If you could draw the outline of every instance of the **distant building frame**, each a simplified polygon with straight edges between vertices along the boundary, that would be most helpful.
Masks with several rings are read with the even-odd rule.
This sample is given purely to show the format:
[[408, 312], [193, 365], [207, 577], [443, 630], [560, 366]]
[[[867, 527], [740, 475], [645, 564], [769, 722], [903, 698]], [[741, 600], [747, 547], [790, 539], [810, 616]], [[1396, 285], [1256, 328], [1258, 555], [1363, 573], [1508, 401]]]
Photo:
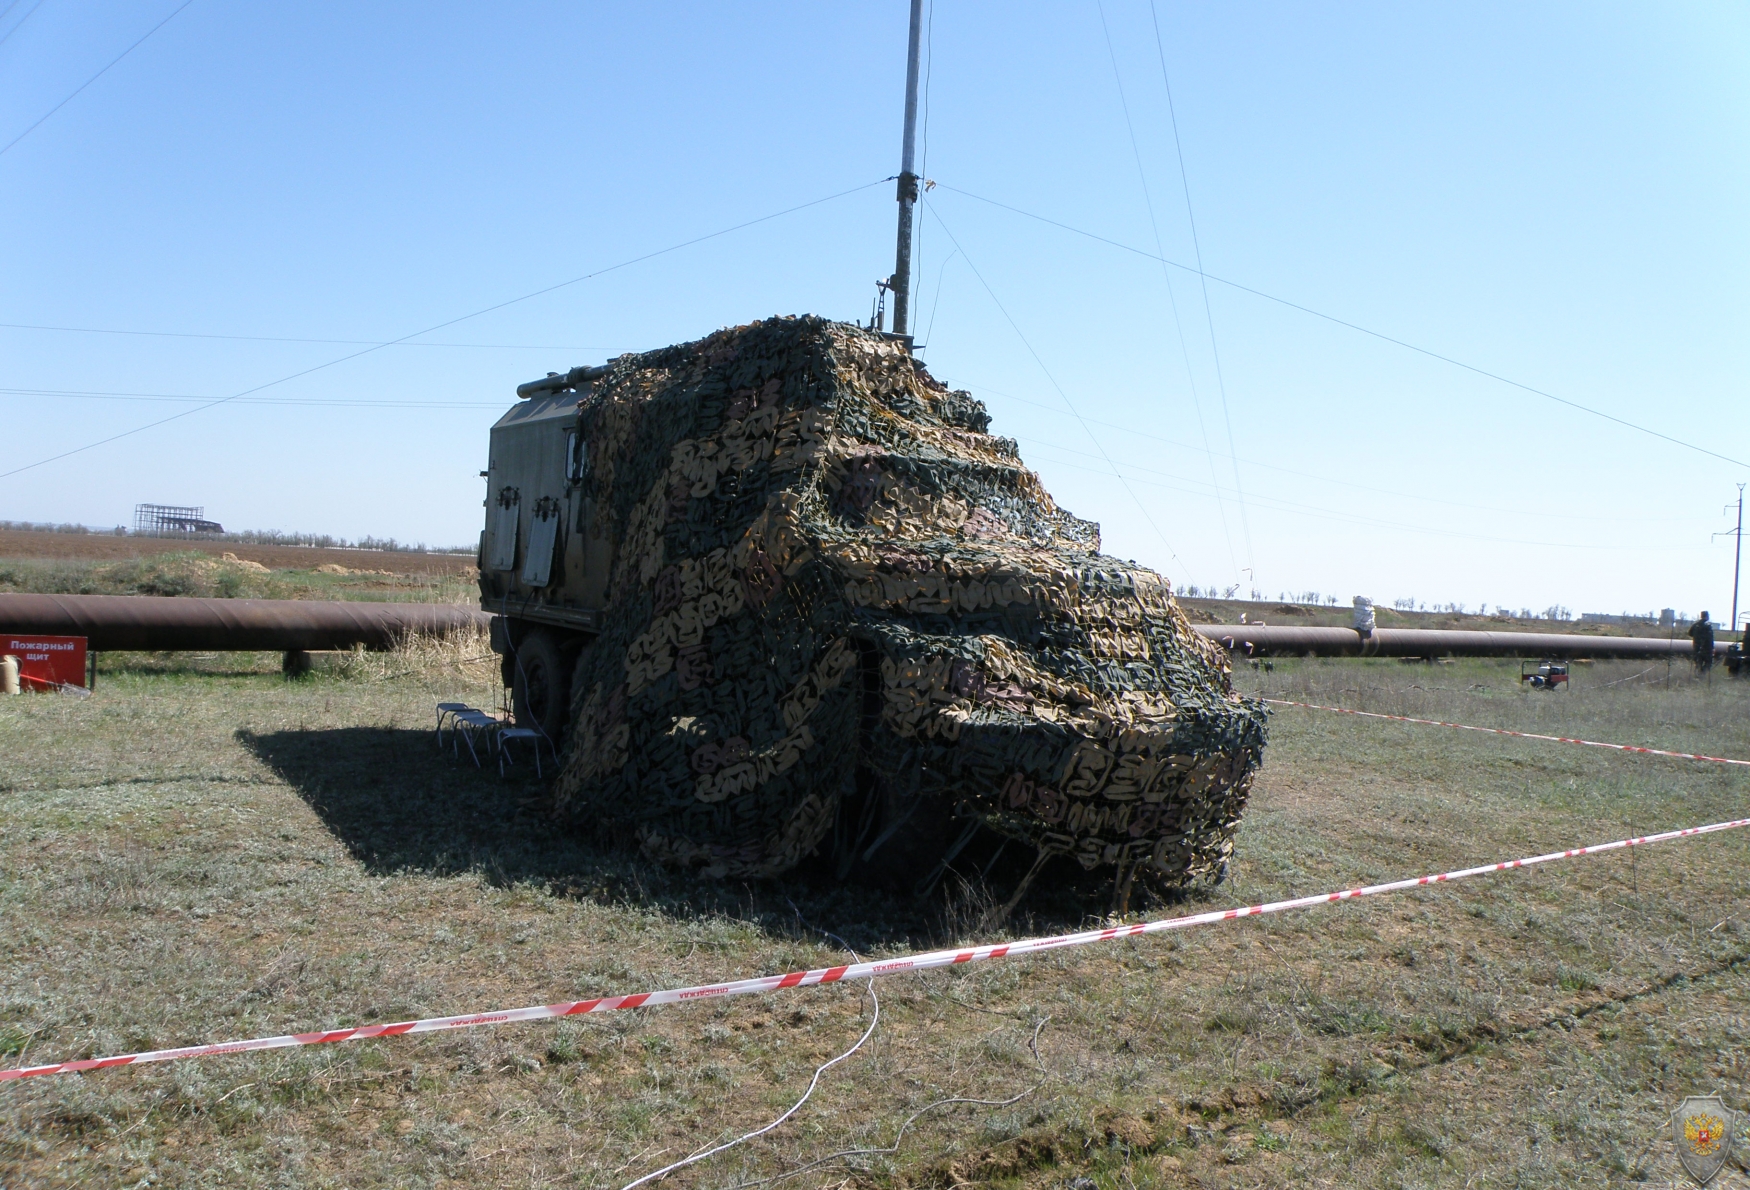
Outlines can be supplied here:
[[205, 519], [204, 507], [162, 505], [144, 503], [135, 505], [133, 534], [141, 536], [191, 536], [205, 534], [219, 534], [225, 532], [221, 524]]

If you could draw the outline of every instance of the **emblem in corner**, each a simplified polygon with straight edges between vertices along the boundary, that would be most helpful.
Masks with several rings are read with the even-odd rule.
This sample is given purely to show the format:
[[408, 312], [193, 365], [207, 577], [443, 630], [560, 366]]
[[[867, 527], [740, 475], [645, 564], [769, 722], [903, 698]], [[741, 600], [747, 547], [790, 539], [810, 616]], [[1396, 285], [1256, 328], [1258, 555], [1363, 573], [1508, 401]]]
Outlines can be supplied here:
[[1687, 1097], [1670, 1116], [1673, 1141], [1681, 1164], [1699, 1186], [1705, 1187], [1720, 1173], [1731, 1155], [1736, 1127], [1736, 1113], [1727, 1107], [1718, 1095]]

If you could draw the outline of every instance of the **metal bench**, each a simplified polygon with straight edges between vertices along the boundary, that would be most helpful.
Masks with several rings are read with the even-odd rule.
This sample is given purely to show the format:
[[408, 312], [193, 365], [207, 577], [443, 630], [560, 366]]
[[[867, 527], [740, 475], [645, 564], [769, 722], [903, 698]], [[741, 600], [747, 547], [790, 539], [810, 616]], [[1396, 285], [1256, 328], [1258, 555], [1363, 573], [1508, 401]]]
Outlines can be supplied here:
[[476, 710], [467, 704], [458, 702], [441, 702], [436, 705], [436, 717], [435, 732], [437, 744], [441, 748], [444, 738], [444, 731], [448, 722], [451, 732], [455, 730], [454, 717], [459, 714]]
[[[479, 750], [476, 746], [477, 739], [483, 734], [490, 738], [496, 735], [501, 728], [504, 721], [476, 709], [470, 709], [452, 714], [453, 738], [468, 745], [471, 757], [479, 768], [480, 762]], [[455, 751], [459, 758], [459, 743]]]
[[557, 763], [557, 757], [550, 740], [539, 730], [533, 728], [510, 726], [501, 728], [496, 735], [496, 742], [500, 774], [503, 775], [506, 762], [509, 758], [506, 745], [513, 741], [529, 740], [533, 747], [538, 779], [544, 776], [540, 756], [542, 745], [545, 744]]

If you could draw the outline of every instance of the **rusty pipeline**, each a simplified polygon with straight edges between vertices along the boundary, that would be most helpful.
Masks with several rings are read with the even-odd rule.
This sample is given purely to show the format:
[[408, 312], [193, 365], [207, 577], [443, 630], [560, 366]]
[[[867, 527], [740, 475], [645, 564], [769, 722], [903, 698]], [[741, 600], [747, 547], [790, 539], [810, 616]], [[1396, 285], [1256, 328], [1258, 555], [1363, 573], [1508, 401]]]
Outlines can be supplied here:
[[[1197, 632], [1245, 656], [1396, 657], [1640, 658], [1693, 657], [1693, 645], [1689, 639], [1491, 631], [1379, 628], [1366, 635], [1352, 628], [1243, 625], [1195, 625]], [[1723, 652], [1725, 644], [1716, 642], [1716, 652]]]
[[92, 651], [264, 651], [291, 652], [346, 649], [359, 645], [380, 650], [409, 635], [445, 635], [488, 623], [488, 614], [463, 605], [345, 601], [218, 599], [174, 597], [82, 595], [0, 594], [0, 633], [85, 636]]
[[[84, 636], [93, 651], [313, 651], [362, 647], [380, 649], [407, 635], [443, 635], [473, 627], [486, 628], [490, 614], [464, 605], [346, 601], [220, 599], [136, 596], [0, 594], [0, 632]], [[1694, 649], [1689, 639], [1511, 632], [1378, 628], [1366, 636], [1352, 628], [1242, 625], [1196, 625], [1197, 632], [1247, 656], [1613, 658], [1691, 657]]]

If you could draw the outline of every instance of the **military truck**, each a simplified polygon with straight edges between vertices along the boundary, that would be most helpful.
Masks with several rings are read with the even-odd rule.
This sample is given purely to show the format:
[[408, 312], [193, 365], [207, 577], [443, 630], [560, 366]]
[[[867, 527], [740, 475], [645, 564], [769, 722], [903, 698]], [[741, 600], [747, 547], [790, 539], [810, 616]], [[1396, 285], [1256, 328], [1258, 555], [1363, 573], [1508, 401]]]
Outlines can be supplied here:
[[610, 541], [585, 535], [593, 520], [583, 488], [586, 454], [579, 424], [579, 405], [607, 367], [580, 367], [517, 386], [518, 403], [491, 427], [485, 503], [486, 513], [478, 554], [482, 608], [492, 614], [492, 648], [502, 655], [503, 684], [511, 690], [517, 723], [539, 728], [558, 748], [569, 726], [569, 695], [573, 668], [582, 647], [597, 634], [613, 547]]
[[778, 875], [813, 857], [847, 878], [871, 877], [928, 891], [950, 871], [990, 872], [1006, 853], [1022, 890], [1056, 858], [1113, 883], [1115, 904], [1138, 882], [1156, 887], [1220, 880], [1265, 739], [1265, 708], [1232, 691], [1227, 652], [1195, 634], [1160, 575], [1100, 553], [1099, 527], [1059, 509], [976, 398], [935, 381], [902, 341], [852, 325], [808, 317], [770, 319], [699, 340], [529, 382], [492, 430], [479, 580], [519, 722], [538, 726], [563, 752], [551, 799], [555, 814], [667, 863], [733, 879]]

